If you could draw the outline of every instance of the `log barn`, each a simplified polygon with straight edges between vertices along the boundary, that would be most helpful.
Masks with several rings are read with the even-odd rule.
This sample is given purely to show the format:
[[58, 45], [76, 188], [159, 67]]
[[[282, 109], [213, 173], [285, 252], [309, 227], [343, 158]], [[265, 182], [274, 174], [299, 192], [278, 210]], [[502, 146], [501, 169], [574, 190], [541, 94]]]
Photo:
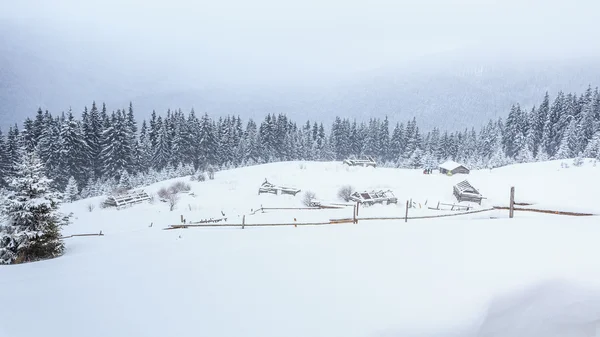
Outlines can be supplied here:
[[478, 190], [471, 185], [466, 179], [453, 187], [453, 193], [459, 202], [465, 201], [474, 202], [481, 204], [483, 197]]
[[457, 174], [468, 174], [471, 172], [470, 171], [467, 167], [462, 164], [452, 161], [447, 161], [445, 162], [439, 166], [439, 172], [443, 174], [448, 174], [452, 175]]

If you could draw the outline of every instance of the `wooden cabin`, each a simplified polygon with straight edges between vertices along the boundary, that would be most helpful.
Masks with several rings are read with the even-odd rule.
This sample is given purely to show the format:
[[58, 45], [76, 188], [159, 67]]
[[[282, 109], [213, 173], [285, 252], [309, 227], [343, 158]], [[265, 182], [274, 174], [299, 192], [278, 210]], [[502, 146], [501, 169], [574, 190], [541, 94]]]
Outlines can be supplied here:
[[351, 201], [358, 202], [364, 205], [372, 205], [376, 203], [382, 204], [386, 204], [397, 203], [397, 199], [391, 190], [383, 191], [385, 190], [379, 190], [377, 191], [372, 191], [356, 192], [351, 195], [350, 198]]
[[471, 185], [466, 179], [453, 187], [453, 195], [457, 198], [458, 202], [464, 201], [475, 202], [481, 204], [483, 197], [478, 190]]
[[269, 182], [265, 179], [265, 180], [259, 188], [258, 193], [259, 195], [263, 193], [269, 193], [278, 195], [285, 194], [295, 195], [299, 193], [301, 190], [296, 188], [291, 187], [279, 186], [273, 184]]
[[375, 168], [377, 165], [376, 161], [372, 158], [372, 157], [368, 156], [366, 158], [362, 159], [350, 159], [350, 158], [343, 161], [343, 165], [344, 164], [351, 166], [373, 167]]
[[458, 174], [469, 174], [470, 170], [465, 166], [456, 162], [452, 161], [447, 161], [445, 162], [439, 166], [439, 172], [443, 174], [447, 174], [451, 175]]

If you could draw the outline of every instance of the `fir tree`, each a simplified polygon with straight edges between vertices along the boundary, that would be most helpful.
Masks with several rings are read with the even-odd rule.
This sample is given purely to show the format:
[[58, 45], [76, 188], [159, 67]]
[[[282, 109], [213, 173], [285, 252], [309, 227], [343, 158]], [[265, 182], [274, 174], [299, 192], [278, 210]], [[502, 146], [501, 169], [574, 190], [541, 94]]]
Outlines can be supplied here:
[[575, 157], [578, 153], [577, 152], [578, 147], [577, 134], [577, 123], [575, 119], [572, 119], [569, 125], [565, 131], [558, 150], [555, 156], [555, 159], [566, 159]]
[[424, 155], [423, 151], [419, 148], [417, 148], [412, 154], [410, 160], [410, 164], [412, 168], [416, 169], [418, 168], [422, 168], [424, 164]]
[[72, 202], [77, 200], [79, 195], [79, 190], [77, 182], [75, 178], [71, 176], [68, 181], [65, 189], [64, 198], [66, 202]]
[[29, 152], [22, 148], [19, 159], [15, 166], [15, 177], [9, 184], [11, 192], [5, 200], [2, 210], [7, 220], [5, 225], [0, 230], [0, 263], [5, 264], [27, 262], [60, 256], [64, 249], [59, 227], [63, 222], [64, 217], [58, 212], [61, 196], [50, 188], [50, 180], [43, 174], [43, 165], [34, 152]]
[[120, 175], [118, 187], [121, 189], [127, 190], [133, 187], [132, 186], [130, 179], [130, 176], [127, 170], [123, 170]]
[[55, 178], [59, 186], [63, 187], [66, 186], [68, 177], [72, 176], [82, 185], [87, 179], [86, 173], [89, 162], [87, 155], [89, 151], [83, 137], [79, 124], [74, 118], [70, 110], [60, 129], [60, 158], [59, 169], [62, 174]]
[[11, 168], [7, 151], [6, 144], [4, 137], [0, 129], [0, 187], [3, 187], [7, 185], [8, 176], [11, 172]]

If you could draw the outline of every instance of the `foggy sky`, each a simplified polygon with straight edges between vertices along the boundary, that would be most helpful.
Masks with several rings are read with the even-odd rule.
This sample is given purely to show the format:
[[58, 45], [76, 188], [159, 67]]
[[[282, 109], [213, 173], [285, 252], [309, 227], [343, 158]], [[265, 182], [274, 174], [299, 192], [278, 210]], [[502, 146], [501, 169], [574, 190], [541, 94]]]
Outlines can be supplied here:
[[113, 0], [65, 0], [47, 1], [20, 0], [0, 2], [0, 22], [9, 27], [6, 31], [14, 36], [34, 34], [40, 43], [30, 47], [44, 50], [58, 61], [75, 60], [72, 65], [97, 69], [125, 71], [144, 80], [153, 79], [167, 86], [184, 86], [223, 83], [240, 85], [321, 81], [335, 80], [389, 66], [401, 66], [424, 57], [451, 52], [461, 52], [465, 55], [481, 54], [498, 58], [499, 62], [510, 60], [531, 60], [588, 55], [597, 52], [599, 35], [596, 20], [600, 5], [598, 1], [444, 0], [342, 1], [338, 0], [302, 1], [260, 0], [191, 1]]

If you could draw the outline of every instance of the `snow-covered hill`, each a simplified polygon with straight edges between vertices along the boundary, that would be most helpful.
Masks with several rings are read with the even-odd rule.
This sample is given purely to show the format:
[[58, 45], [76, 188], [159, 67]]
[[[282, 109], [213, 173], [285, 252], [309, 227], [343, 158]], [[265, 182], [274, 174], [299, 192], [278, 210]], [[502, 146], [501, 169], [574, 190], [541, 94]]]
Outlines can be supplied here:
[[[600, 220], [596, 217], [574, 217], [517, 212], [514, 219], [507, 219], [508, 211], [493, 211], [463, 216], [403, 221], [361, 221], [357, 224], [316, 226], [193, 228], [166, 231], [162, 228], [180, 223], [181, 214], [189, 221], [227, 216], [227, 223], [240, 223], [245, 214], [247, 223], [313, 222], [352, 217], [352, 209], [251, 212], [261, 207], [302, 207], [302, 193], [311, 190], [323, 201], [335, 201], [339, 187], [348, 184], [358, 189], [392, 189], [400, 201], [395, 205], [361, 208], [360, 216], [404, 216], [406, 199], [413, 199], [418, 206], [409, 210], [409, 216], [444, 214], [453, 212], [426, 209], [425, 204], [453, 203], [452, 186], [466, 178], [487, 197], [479, 208], [508, 205], [509, 187], [516, 186], [516, 199], [539, 208], [600, 213], [594, 196], [600, 188], [599, 169], [588, 159], [583, 166], [564, 168], [559, 161], [511, 166], [492, 170], [474, 171], [468, 176], [425, 175], [419, 170], [347, 167], [339, 163], [291, 162], [262, 165], [218, 172], [214, 180], [190, 182], [194, 196], [183, 193], [175, 211], [159, 200], [119, 210], [98, 207], [103, 198], [82, 200], [62, 206], [64, 211], [75, 213], [74, 223], [63, 230], [65, 235], [103, 231], [103, 237], [75, 237], [66, 239], [66, 255], [50, 261], [0, 267], [0, 337], [45, 336], [370, 336], [447, 335], [466, 331], [465, 335], [476, 335], [481, 322], [480, 336], [496, 336], [503, 324], [516, 325], [514, 316], [497, 315], [508, 306], [505, 301], [485, 313], [495, 295], [556, 278], [600, 288], [600, 270], [598, 266]], [[297, 196], [258, 195], [257, 190], [266, 177], [272, 183], [298, 187], [304, 191]], [[183, 178], [155, 184], [144, 189], [152, 193]], [[536, 316], [543, 323], [547, 307], [542, 300]], [[587, 306], [586, 325], [596, 306]], [[542, 293], [554, 295], [553, 289], [564, 289], [563, 283]], [[553, 304], [552, 315], [557, 315], [556, 300]]]

